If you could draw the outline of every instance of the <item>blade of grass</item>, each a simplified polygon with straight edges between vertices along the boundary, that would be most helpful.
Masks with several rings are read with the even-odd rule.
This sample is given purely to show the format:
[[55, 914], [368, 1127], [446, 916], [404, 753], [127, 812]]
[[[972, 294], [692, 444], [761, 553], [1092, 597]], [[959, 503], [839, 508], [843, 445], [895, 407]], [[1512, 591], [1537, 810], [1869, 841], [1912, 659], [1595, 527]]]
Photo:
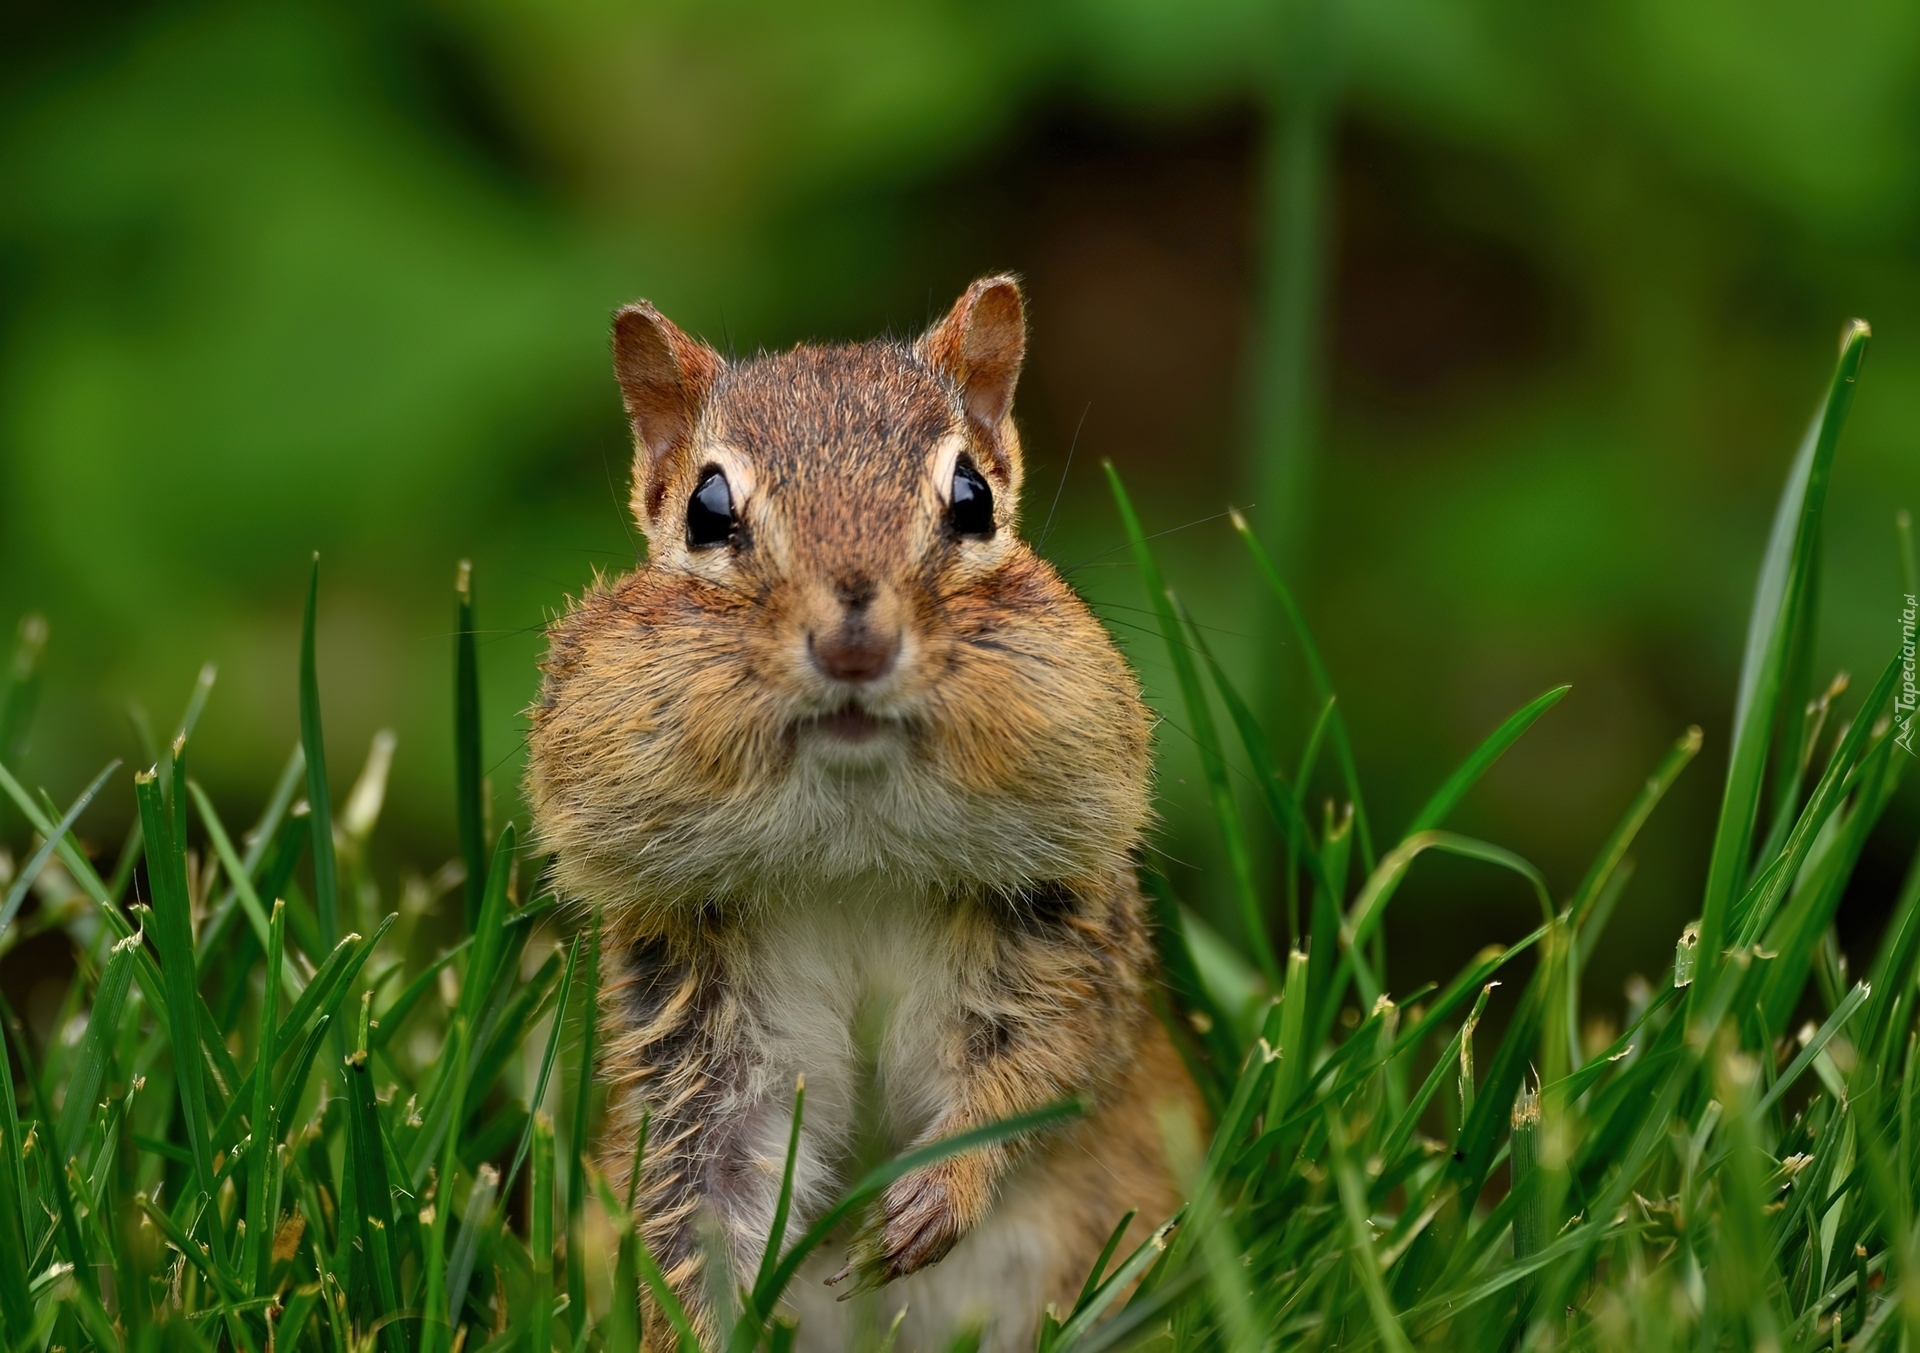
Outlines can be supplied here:
[[0, 1161], [0, 1325], [9, 1348], [23, 1347], [35, 1327], [34, 1305], [28, 1283], [28, 1210], [31, 1200], [24, 1169], [25, 1143], [14, 1097], [14, 1075], [4, 1039], [0, 1039], [0, 1150], [6, 1158]]
[[[1053, 1344], [1054, 1353], [1074, 1353], [1080, 1343], [1094, 1328], [1114, 1300], [1124, 1293], [1167, 1249], [1169, 1236], [1177, 1222], [1176, 1218], [1163, 1223], [1090, 1293], [1084, 1292], [1072, 1315], [1061, 1327]], [[1132, 1213], [1115, 1230], [1109, 1244], [1108, 1253], [1123, 1234]]]
[[1309, 964], [1307, 955], [1296, 949], [1289, 952], [1286, 978], [1280, 1002], [1270, 1023], [1272, 1044], [1278, 1060], [1267, 1110], [1267, 1123], [1278, 1123], [1290, 1112], [1301, 1089], [1305, 1085], [1313, 1051], [1307, 1044], [1306, 1026], [1309, 1000]]
[[455, 693], [455, 721], [454, 726], [456, 817], [459, 843], [467, 874], [464, 885], [465, 917], [467, 932], [472, 935], [479, 924], [487, 880], [488, 851], [483, 837], [480, 724], [471, 563], [462, 559], [456, 576]]
[[[511, 997], [512, 964], [501, 962], [509, 941], [503, 930], [507, 906], [506, 887], [511, 875], [515, 833], [509, 822], [497, 841], [479, 928], [463, 979], [450, 1028], [461, 1031], [457, 1056], [450, 1048], [438, 1060], [438, 1074], [420, 1109], [425, 1126], [412, 1145], [407, 1171], [416, 1188], [421, 1186], [434, 1158], [459, 1138], [467, 1118], [470, 1088], [496, 1019]], [[516, 946], [524, 941], [524, 931], [511, 940]]]
[[467, 1293], [478, 1254], [482, 1233], [499, 1225], [499, 1207], [496, 1202], [500, 1189], [499, 1173], [489, 1164], [482, 1164], [477, 1171], [451, 1254], [447, 1262], [446, 1305], [452, 1324], [458, 1325], [465, 1307]]
[[290, 754], [260, 819], [248, 836], [246, 849], [243, 856], [244, 873], [251, 879], [257, 877], [283, 821], [304, 778], [304, 749], [297, 743]]
[[1370, 1005], [1381, 993], [1360, 955], [1360, 947], [1379, 924], [1385, 910], [1415, 858], [1430, 849], [1494, 864], [1526, 879], [1533, 888], [1545, 921], [1552, 921], [1553, 909], [1543, 876], [1530, 863], [1514, 853], [1482, 841], [1447, 832], [1430, 829], [1404, 839], [1382, 859], [1339, 926], [1340, 957], [1327, 1002], [1322, 1011], [1321, 1037], [1324, 1041], [1329, 1009], [1342, 997], [1348, 980], [1358, 980], [1363, 998]]
[[[1210, 1324], [1225, 1353], [1263, 1353], [1266, 1345], [1243, 1257], [1247, 1251], [1237, 1231], [1235, 1213], [1224, 1190], [1196, 1189], [1183, 1213], [1188, 1231], [1197, 1238], [1197, 1259], [1193, 1267], [1206, 1272], [1210, 1309], [1204, 1322], [1195, 1318], [1199, 1312], [1176, 1312], [1172, 1327], [1176, 1345], [1185, 1342], [1186, 1329], [1195, 1325]], [[1192, 1156], [1192, 1133], [1191, 1125], [1180, 1117], [1166, 1117], [1160, 1124], [1165, 1149], [1175, 1159]]]
[[488, 872], [488, 884], [466, 972], [461, 985], [458, 1012], [467, 1019], [470, 1029], [477, 1028], [483, 1005], [488, 999], [499, 967], [504, 945], [503, 931], [508, 915], [507, 887], [512, 872], [515, 835], [513, 824], [507, 823], [497, 840]]
[[1237, 510], [1229, 512], [1229, 520], [1250, 553], [1257, 567], [1284, 610], [1302, 648], [1319, 704], [1331, 713], [1328, 728], [1349, 800], [1354, 806], [1362, 863], [1369, 873], [1375, 868], [1376, 860], [1369, 819], [1362, 796], [1344, 715], [1335, 703], [1335, 696], [1328, 672], [1303, 615], [1272, 560], [1243, 517]]
[[[583, 936], [576, 934], [570, 948], [554, 1004], [554, 1011], [550, 1030], [533, 1090], [528, 1100], [529, 1109], [537, 1113], [544, 1102], [551, 1073], [556, 1063]], [[527, 1130], [523, 1135], [507, 1174], [504, 1191], [510, 1194], [530, 1144], [533, 1120], [530, 1116]]]
[[536, 1110], [533, 1116], [532, 1177], [529, 1255], [532, 1261], [533, 1280], [530, 1305], [529, 1340], [532, 1353], [551, 1353], [554, 1294], [553, 1269], [554, 1235], [554, 1139], [552, 1122], [544, 1112]]
[[788, 1144], [776, 1206], [759, 1267], [753, 1286], [754, 1304], [761, 1313], [770, 1313], [771, 1307], [761, 1303], [769, 1288], [785, 1238], [792, 1202], [794, 1174], [796, 1166], [804, 1111], [805, 1079], [803, 1074], [796, 1081]]
[[347, 994], [353, 980], [396, 918], [390, 914], [370, 939], [363, 941], [356, 933], [344, 937], [304, 989], [277, 1028], [277, 1046], [270, 1058], [257, 1058], [255, 1067], [242, 1081], [213, 1135], [223, 1141], [245, 1105], [264, 1064], [268, 1074], [312, 1018], [324, 1023]]
[[[283, 966], [286, 912], [284, 901], [276, 900], [270, 920], [262, 987], [262, 1002], [256, 1049], [255, 1085], [247, 1166], [248, 1231], [240, 1271], [251, 1292], [259, 1295], [267, 1285], [271, 1258], [270, 1233], [276, 1218], [273, 1205], [272, 1162], [277, 1135], [270, 1066], [261, 1067], [257, 1058], [270, 1055], [278, 1040], [279, 975]], [[244, 882], [243, 874], [234, 874], [236, 885]]]
[[65, 1254], [81, 1290], [97, 1299], [99, 1292], [98, 1277], [81, 1231], [73, 1203], [68, 1161], [46, 1161], [41, 1168], [43, 1193], [50, 1195], [53, 1201], [54, 1229], [60, 1250]]
[[1129, 496], [1111, 462], [1103, 462], [1110, 488], [1175, 671], [1230, 866], [1235, 897], [1251, 955], [1272, 990], [1277, 991], [1282, 981], [1278, 962], [1267, 934], [1253, 872], [1252, 861], [1209, 704], [1190, 650], [1184, 640], [1174, 598], [1165, 585]]
[[474, 938], [470, 935], [460, 941], [421, 971], [379, 1015], [379, 1026], [370, 1032], [370, 1048], [376, 1052], [382, 1050], [397, 1033], [420, 1000], [437, 985], [439, 973], [453, 960], [467, 952]]
[[[136, 867], [144, 855], [144, 839], [137, 814], [130, 827], [104, 892], [117, 904], [125, 895]], [[202, 665], [176, 731], [176, 738], [190, 738], [204, 708], [217, 671], [212, 663]], [[134, 720], [141, 745], [149, 763], [158, 765], [162, 775], [163, 798], [170, 794], [171, 769], [161, 755], [144, 715], [136, 711]]]
[[[1157, 1285], [1151, 1282], [1156, 1267], [1149, 1266], [1147, 1273], [1121, 1311], [1088, 1333], [1076, 1346], [1075, 1353], [1103, 1353], [1107, 1350], [1134, 1347], [1140, 1340], [1137, 1336], [1157, 1323], [1164, 1328], [1168, 1311], [1175, 1309], [1205, 1277], [1198, 1268], [1190, 1268]], [[1162, 1251], [1155, 1263], [1163, 1262], [1167, 1254]]]
[[1128, 1210], [1116, 1225], [1091, 1268], [1071, 1311], [1077, 1313], [1084, 1310], [1104, 1285], [1102, 1281], [1108, 1265], [1136, 1216], [1138, 1210]]
[[0, 907], [0, 936], [4, 935], [22, 904], [27, 893], [49, 859], [66, 838], [75, 823], [111, 775], [122, 764], [116, 759], [103, 769], [74, 802], [18, 874]]
[[1476, 956], [1469, 966], [1461, 971], [1431, 1004], [1425, 1014], [1413, 1028], [1401, 1034], [1396, 1047], [1396, 1055], [1404, 1054], [1424, 1042], [1434, 1030], [1498, 971], [1544, 938], [1549, 927], [1542, 925], [1510, 946], [1490, 945]]
[[6, 672], [5, 684], [0, 686], [0, 760], [19, 765], [24, 756], [43, 681], [42, 668], [48, 633], [47, 623], [43, 615], [29, 613], [19, 620]]
[[1154, 918], [1154, 939], [1161, 958], [1167, 984], [1189, 1011], [1196, 1014], [1201, 1042], [1213, 1061], [1208, 1074], [1198, 1078], [1204, 1091], [1221, 1102], [1212, 1107], [1220, 1109], [1231, 1086], [1222, 1083], [1239, 1061], [1239, 1052], [1231, 1038], [1231, 1022], [1200, 975], [1199, 966], [1188, 943], [1185, 925], [1170, 883], [1157, 870], [1143, 869], [1144, 890]]
[[54, 1135], [56, 1160], [62, 1163], [74, 1157], [80, 1148], [91, 1117], [97, 1107], [120, 1028], [121, 1016], [137, 962], [132, 943], [124, 940], [114, 946], [96, 991], [79, 1053], [67, 1077], [66, 1094]]
[[1437, 1059], [1429, 1075], [1398, 1118], [1381, 1152], [1383, 1160], [1392, 1163], [1406, 1147], [1418, 1126], [1420, 1117], [1458, 1061], [1467, 1038], [1483, 1016], [1487, 1002], [1498, 983], [1488, 982], [1483, 985], [1470, 1012], [1459, 1029]]
[[[393, 1318], [401, 1314], [399, 1263], [394, 1247], [396, 1232], [392, 1195], [367, 1050], [362, 1046], [345, 1059], [348, 1094], [348, 1149], [351, 1155], [361, 1229], [358, 1237], [376, 1303], [372, 1312], [377, 1322], [383, 1319], [382, 1342], [390, 1353], [408, 1353], [404, 1324]], [[435, 1328], [430, 1319], [424, 1328]]]
[[[1271, 1047], [1261, 1040], [1246, 1055], [1226, 1110], [1222, 1116], [1190, 1191], [1190, 1199], [1200, 1201], [1200, 1207], [1188, 1206], [1189, 1222], [1212, 1213], [1211, 1203], [1228, 1171], [1229, 1165], [1266, 1101], [1259, 1093], [1276, 1058]], [[1193, 1252], [1201, 1225], [1186, 1225], [1175, 1234], [1163, 1267], [1155, 1269], [1155, 1281], [1180, 1271]]]
[[[264, 840], [255, 835], [242, 859], [256, 898], [274, 899], [285, 898], [291, 903], [300, 895], [292, 876], [309, 844], [310, 836], [303, 802], [299, 816], [277, 816], [273, 839]], [[200, 966], [205, 977], [218, 956], [224, 956], [231, 941], [228, 932], [246, 913], [232, 884], [201, 931], [199, 941]], [[301, 952], [310, 955], [321, 953], [316, 926], [304, 906], [304, 900], [289, 913], [289, 933]], [[304, 759], [293, 767], [297, 775], [304, 779]]]
[[[604, 1209], [618, 1236], [611, 1309], [594, 1332], [607, 1353], [638, 1353], [640, 1342], [642, 1281], [635, 1237], [637, 1226], [635, 1200], [647, 1146], [650, 1123], [649, 1114], [643, 1109], [636, 1133], [624, 1204], [614, 1198], [612, 1188], [597, 1174], [594, 1181]], [[665, 1310], [678, 1310], [676, 1300]], [[780, 1331], [776, 1322], [775, 1335]]]
[[1544, 996], [1541, 977], [1548, 965], [1543, 962], [1536, 970], [1489, 1065], [1485, 1080], [1477, 1087], [1471, 1111], [1463, 1114], [1463, 1125], [1450, 1168], [1462, 1182], [1462, 1206], [1469, 1209], [1494, 1165], [1500, 1132], [1509, 1126], [1510, 1110], [1537, 1047]]
[[1920, 962], [1920, 851], [1916, 851], [1897, 895], [1878, 950], [1868, 983], [1877, 996], [1869, 1001], [1868, 1022], [1862, 1044], [1870, 1050], [1888, 1040], [1892, 995], [1911, 987], [1916, 962]]
[[1688, 729], [1676, 742], [1645, 782], [1571, 896], [1569, 908], [1576, 930], [1583, 929], [1595, 903], [1652, 812], [1681, 773], [1699, 751], [1703, 741], [1701, 730], [1696, 726]]
[[509, 955], [512, 966], [504, 965], [496, 977], [501, 999], [499, 1011], [487, 1019], [488, 1040], [475, 1060], [463, 1113], [471, 1118], [511, 1060], [519, 1053], [527, 1032], [537, 1024], [556, 995], [564, 965], [558, 953], [551, 954], [533, 978], [516, 986], [519, 965], [517, 952]]
[[1442, 785], [1415, 816], [1405, 835], [1411, 837], [1438, 827], [1499, 757], [1545, 713], [1565, 697], [1572, 687], [1564, 684], [1547, 691], [1513, 714], [1485, 739]]
[[295, 1111], [303, 1096], [310, 1072], [333, 1018], [332, 1014], [323, 1014], [316, 1022], [290, 1064], [287, 1076], [281, 1083], [277, 1099], [282, 1117]]
[[[160, 799], [157, 772], [149, 771], [135, 776], [143, 834], [147, 843], [148, 875], [154, 898], [155, 943], [159, 950], [164, 992], [163, 1012], [174, 1053], [174, 1072], [196, 1184], [207, 1198], [215, 1196], [211, 1144], [202, 1074], [202, 1052], [197, 1014], [199, 1004], [183, 855], [174, 834], [172, 821]], [[212, 1234], [218, 1242], [221, 1228], [213, 1227]]]
[[[184, 744], [190, 740], [204, 711], [217, 676], [217, 666], [207, 661], [197, 672], [195, 683], [176, 729], [172, 745]], [[155, 757], [158, 767], [162, 795], [175, 812], [177, 832], [184, 838], [185, 817], [183, 807], [177, 805], [173, 795], [175, 782], [173, 764], [155, 747]]]
[[595, 1055], [600, 979], [600, 919], [597, 909], [590, 918], [587, 958], [584, 979], [575, 1100], [569, 1130], [566, 1272], [570, 1347], [582, 1349], [586, 1320], [585, 1217], [587, 1139], [592, 1115]]
[[1304, 813], [1304, 805], [1317, 769], [1319, 756], [1336, 710], [1336, 698], [1330, 696], [1320, 707], [1319, 712], [1310, 726], [1302, 750], [1294, 785], [1296, 807]]
[[1884, 739], [1866, 757], [1850, 805], [1832, 818], [1812, 844], [1789, 898], [1766, 928], [1764, 946], [1779, 955], [1764, 978], [1761, 999], [1762, 1016], [1769, 1031], [1784, 1029], [1799, 999], [1827, 929], [1831, 925], [1869, 837], [1897, 789], [1902, 758], [1894, 759], [1889, 741]]
[[1545, 920], [1552, 920], [1553, 908], [1542, 874], [1528, 862], [1514, 853], [1482, 841], [1452, 833], [1430, 829], [1404, 839], [1370, 876], [1342, 926], [1341, 940], [1347, 947], [1358, 947], [1379, 923], [1384, 911], [1414, 859], [1429, 848], [1493, 864], [1520, 875], [1532, 885]]
[[1340, 943], [1348, 869], [1353, 841], [1354, 812], [1336, 814], [1330, 799], [1324, 809], [1321, 856], [1330, 887], [1315, 886], [1312, 891], [1310, 940], [1308, 950], [1312, 1021], [1309, 1045], [1317, 1049], [1328, 1040], [1347, 978], [1343, 965], [1349, 961], [1359, 966], [1366, 963], [1364, 955], [1355, 954], [1350, 961]]
[[140, 1193], [133, 1199], [136, 1206], [173, 1249], [185, 1257], [224, 1301], [237, 1304], [245, 1298], [232, 1284], [220, 1266], [214, 1262], [209, 1247], [193, 1240], [176, 1222], [166, 1209], [157, 1205], [147, 1193]]
[[1571, 1058], [1576, 1065], [1580, 1062], [1578, 1006], [1583, 968], [1633, 870], [1626, 854], [1652, 812], [1702, 746], [1702, 731], [1695, 725], [1681, 736], [1642, 786], [1576, 888], [1568, 904], [1570, 931], [1566, 993], [1569, 1006], [1565, 1018]]
[[1764, 1114], [1797, 1080], [1855, 1015], [1871, 994], [1871, 984], [1864, 983], [1856, 985], [1790, 1064], [1760, 1098], [1753, 1109], [1756, 1115]]
[[[1700, 961], [1709, 979], [1717, 973], [1730, 931], [1730, 914], [1747, 871], [1768, 754], [1798, 629], [1812, 626], [1823, 510], [1834, 451], [1851, 403], [1870, 328], [1856, 319], [1842, 333], [1840, 356], [1823, 405], [1797, 455], [1778, 505], [1752, 604], [1734, 717], [1728, 773], [1712, 848], [1701, 914]], [[1713, 985], [1696, 981], [1696, 993]]]
[[[1510, 1189], [1519, 1200], [1513, 1219], [1513, 1251], [1516, 1262], [1523, 1263], [1541, 1252], [1551, 1240], [1552, 1224], [1543, 1179], [1541, 1106], [1539, 1089], [1523, 1085], [1510, 1115]], [[1519, 1285], [1517, 1323], [1523, 1327], [1530, 1314], [1536, 1284], [1531, 1278]]]
[[910, 1151], [873, 1169], [816, 1220], [776, 1264], [766, 1295], [768, 1308], [783, 1293], [803, 1261], [849, 1217], [876, 1198], [890, 1183], [912, 1171], [971, 1150], [1021, 1137], [1081, 1114], [1085, 1110], [1077, 1101], [1064, 1101], [964, 1132]]
[[[460, 1109], [466, 1099], [472, 1062], [468, 1054], [469, 1024], [466, 1014], [456, 1012], [442, 1051], [443, 1077], [439, 1092], [446, 1107], [447, 1123], [434, 1129], [441, 1133], [438, 1177], [439, 1203], [435, 1210], [424, 1260], [426, 1267], [421, 1353], [436, 1353], [442, 1328], [450, 1332], [459, 1321], [459, 1313], [446, 1302], [446, 1234], [452, 1211], [452, 1191], [459, 1160], [459, 1145], [465, 1118]], [[418, 1145], [431, 1149], [434, 1140], [423, 1133]], [[413, 1173], [418, 1180], [417, 1164]]]
[[389, 915], [367, 940], [354, 933], [342, 937], [302, 990], [278, 1030], [275, 1059], [282, 1055], [310, 1018], [336, 1012], [340, 1001], [346, 996], [353, 982], [397, 918]]
[[1394, 1353], [1412, 1353], [1412, 1346], [1386, 1293], [1369, 1228], [1365, 1189], [1353, 1164], [1346, 1139], [1346, 1129], [1337, 1108], [1330, 1103], [1325, 1107], [1328, 1124], [1327, 1138], [1332, 1151], [1332, 1167], [1346, 1227], [1353, 1268], [1360, 1281], [1372, 1319], [1375, 1333]]
[[[70, 833], [62, 834], [55, 831], [56, 819], [41, 807], [4, 765], [0, 763], [0, 786], [43, 839], [56, 841], [56, 852], [71, 876], [97, 908], [105, 921], [115, 932], [117, 938], [124, 938], [135, 933], [135, 929], [91, 864], [73, 841]], [[158, 971], [155, 967], [150, 974], [154, 980], [152, 986], [142, 977], [143, 988], [156, 1008], [165, 1005], [158, 993]]]
[[[1255, 782], [1286, 840], [1291, 857], [1303, 859], [1318, 886], [1331, 887], [1292, 789], [1274, 761], [1267, 739], [1255, 716], [1215, 658], [1200, 628], [1181, 606], [1178, 611], [1195, 646], [1206, 661], [1215, 688], [1227, 708], [1252, 765]], [[1299, 944], [1297, 917], [1290, 917], [1289, 943]]]
[[[201, 787], [189, 778], [187, 785], [210, 841], [227, 871], [230, 885], [262, 946], [269, 945], [271, 925], [261, 899], [253, 888], [249, 867], [236, 852], [212, 804]], [[269, 974], [279, 973], [274, 979], [282, 985], [290, 999], [298, 999], [303, 987], [291, 966], [275, 964], [269, 968]]]
[[[1900, 654], [1894, 654], [1829, 763], [1790, 834], [1778, 868], [1770, 870], [1732, 910], [1728, 920], [1739, 945], [1752, 945], [1764, 932], [1789, 884], [1796, 878], [1821, 826], [1838, 806], [1855, 781], [1848, 777], [1860, 760], [1879, 714], [1892, 697], [1902, 669]], [[1707, 935], [1703, 920], [1702, 939], [1703, 949]]]
[[704, 1353], [682, 1304], [666, 1279], [630, 1214], [623, 1215], [604, 1178], [595, 1177], [603, 1205], [611, 1215], [619, 1219], [621, 1268], [634, 1272], [646, 1287], [673, 1332], [678, 1353]]
[[302, 628], [299, 688], [301, 743], [305, 762], [316, 909], [321, 947], [331, 949], [339, 937], [338, 886], [331, 806], [316, 666], [315, 643], [319, 557], [315, 553]]

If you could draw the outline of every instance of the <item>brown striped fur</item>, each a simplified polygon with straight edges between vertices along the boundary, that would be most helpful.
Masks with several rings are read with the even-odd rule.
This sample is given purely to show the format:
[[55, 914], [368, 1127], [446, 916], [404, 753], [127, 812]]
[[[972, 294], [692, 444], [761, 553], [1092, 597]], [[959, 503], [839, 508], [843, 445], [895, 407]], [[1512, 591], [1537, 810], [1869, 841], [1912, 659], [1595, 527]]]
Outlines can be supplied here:
[[[987, 1348], [1027, 1347], [1044, 1302], [1068, 1303], [1109, 1230], [1131, 1208], [1141, 1234], [1179, 1203], [1159, 1150], [1161, 1108], [1193, 1113], [1193, 1092], [1145, 1002], [1153, 964], [1131, 861], [1148, 820], [1149, 720], [1135, 680], [1087, 606], [1017, 536], [1021, 457], [1010, 408], [1024, 343], [1024, 306], [1012, 278], [978, 281], [919, 342], [813, 347], [729, 363], [640, 302], [615, 317], [615, 363], [635, 437], [634, 509], [652, 550], [644, 567], [593, 587], [552, 630], [527, 779], [537, 827], [565, 892], [602, 908], [614, 959], [602, 1011], [612, 1108], [602, 1165], [624, 1180], [642, 1113], [652, 1124], [639, 1190], [643, 1229], [689, 1307], [707, 1319], [702, 1228], [715, 1224], [735, 1267], [756, 1265], [777, 1189], [796, 1075], [809, 1084], [791, 1237], [844, 1185], [860, 1123], [874, 1118], [896, 1148], [933, 1140], [1073, 1095], [1087, 1102], [1087, 1118], [1032, 1139], [974, 1152], [905, 1176], [889, 1190], [847, 1257], [858, 1286], [888, 1283], [882, 1302], [911, 1305], [902, 1348], [939, 1345], [958, 1321], [987, 1320]], [[726, 473], [740, 524], [730, 545], [696, 551], [686, 542], [687, 499], [711, 467]], [[791, 1294], [806, 1349], [845, 1346], [845, 1311], [819, 1283], [840, 1259], [807, 1268]], [[956, 536], [945, 517], [955, 458], [966, 454], [993, 487], [996, 529], [990, 539]], [[817, 652], [850, 636], [898, 641], [884, 676], [852, 686], [827, 675]], [[823, 721], [851, 708], [880, 731], [857, 745], [836, 741]]]

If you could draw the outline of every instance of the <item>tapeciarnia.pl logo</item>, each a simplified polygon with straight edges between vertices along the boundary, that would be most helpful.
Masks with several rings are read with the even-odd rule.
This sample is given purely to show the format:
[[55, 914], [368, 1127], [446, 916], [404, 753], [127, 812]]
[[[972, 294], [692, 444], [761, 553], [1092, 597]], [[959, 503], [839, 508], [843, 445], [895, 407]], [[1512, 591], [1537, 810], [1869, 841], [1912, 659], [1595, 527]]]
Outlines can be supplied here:
[[1920, 612], [1920, 602], [1914, 594], [1905, 594], [1905, 605], [1901, 617], [1902, 647], [1901, 651], [1902, 671], [1901, 687], [1896, 699], [1895, 719], [1900, 731], [1896, 738], [1896, 744], [1913, 756], [1914, 715], [1920, 700], [1920, 687], [1916, 683], [1916, 617]]

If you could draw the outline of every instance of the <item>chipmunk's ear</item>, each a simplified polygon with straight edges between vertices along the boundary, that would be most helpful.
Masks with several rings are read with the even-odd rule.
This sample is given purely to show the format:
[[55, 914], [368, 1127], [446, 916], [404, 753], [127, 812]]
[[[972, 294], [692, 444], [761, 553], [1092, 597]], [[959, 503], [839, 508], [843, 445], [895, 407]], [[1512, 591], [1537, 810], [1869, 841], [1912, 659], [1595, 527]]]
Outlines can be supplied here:
[[996, 434], [1010, 412], [1026, 344], [1024, 305], [1017, 279], [1007, 273], [974, 281], [948, 313], [921, 338], [917, 347], [921, 358], [956, 384], [970, 415]]
[[656, 515], [666, 486], [669, 457], [690, 441], [698, 415], [725, 363], [712, 348], [684, 333], [646, 300], [639, 300], [618, 310], [613, 325], [614, 366], [635, 442], [634, 510], [643, 527]]

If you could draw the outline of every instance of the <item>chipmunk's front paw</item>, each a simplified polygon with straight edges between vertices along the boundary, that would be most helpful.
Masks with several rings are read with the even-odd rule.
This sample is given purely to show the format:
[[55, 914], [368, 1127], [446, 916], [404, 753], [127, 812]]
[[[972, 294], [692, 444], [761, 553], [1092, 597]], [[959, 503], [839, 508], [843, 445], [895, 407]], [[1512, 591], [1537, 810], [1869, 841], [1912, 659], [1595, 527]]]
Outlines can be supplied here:
[[967, 1230], [968, 1199], [964, 1171], [956, 1172], [948, 1162], [906, 1174], [887, 1189], [875, 1214], [853, 1239], [845, 1266], [827, 1282], [836, 1285], [851, 1277], [852, 1285], [839, 1296], [842, 1300], [880, 1287], [942, 1259]]

